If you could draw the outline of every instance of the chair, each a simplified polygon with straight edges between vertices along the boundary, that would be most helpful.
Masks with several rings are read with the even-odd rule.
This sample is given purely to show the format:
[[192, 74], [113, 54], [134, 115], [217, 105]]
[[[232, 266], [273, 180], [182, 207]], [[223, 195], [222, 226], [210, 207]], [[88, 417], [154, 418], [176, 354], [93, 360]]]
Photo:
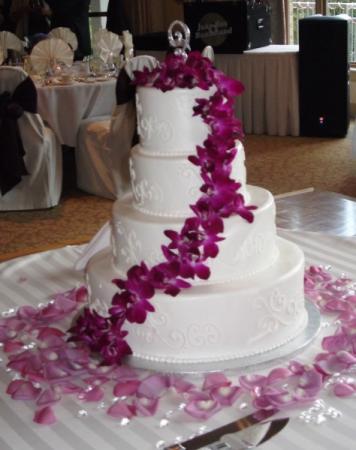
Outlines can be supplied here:
[[79, 129], [75, 152], [77, 175], [77, 186], [85, 192], [110, 199], [114, 199], [126, 193], [130, 188], [129, 158], [136, 127], [136, 113], [134, 100], [135, 89], [131, 82], [134, 70], [142, 70], [144, 66], [153, 67], [159, 63], [155, 58], [148, 56], [138, 56], [128, 61], [120, 72], [116, 86], [116, 93], [117, 105], [111, 117], [91, 118], [83, 121]]
[[58, 205], [62, 187], [62, 153], [60, 145], [53, 132], [45, 126], [40, 116], [37, 112], [37, 91], [32, 81], [22, 68], [4, 66], [0, 68], [0, 170], [0, 211], [43, 209]]

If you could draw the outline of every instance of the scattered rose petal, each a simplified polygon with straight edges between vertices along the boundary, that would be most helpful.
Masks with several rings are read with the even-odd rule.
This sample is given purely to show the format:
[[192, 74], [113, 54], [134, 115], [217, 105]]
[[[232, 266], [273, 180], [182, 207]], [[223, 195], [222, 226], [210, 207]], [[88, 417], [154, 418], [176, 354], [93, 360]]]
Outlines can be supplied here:
[[347, 397], [351, 396], [355, 393], [356, 389], [356, 387], [355, 385], [351, 385], [344, 383], [335, 383], [333, 387], [333, 392], [336, 396], [341, 397]]
[[37, 411], [36, 410], [33, 421], [35, 422], [42, 425], [51, 425], [55, 423], [56, 423], [57, 419], [51, 407], [47, 406]]
[[95, 387], [85, 392], [82, 399], [87, 402], [97, 402], [102, 400], [104, 396], [104, 391], [98, 386]]
[[138, 380], [130, 380], [120, 383], [120, 382], [115, 385], [114, 390], [113, 392], [116, 397], [128, 396], [132, 395], [136, 393], [139, 385], [140, 385], [140, 381]]
[[118, 418], [126, 418], [131, 419], [135, 414], [135, 407], [126, 403], [122, 401], [117, 401], [107, 410], [107, 414], [113, 417]]

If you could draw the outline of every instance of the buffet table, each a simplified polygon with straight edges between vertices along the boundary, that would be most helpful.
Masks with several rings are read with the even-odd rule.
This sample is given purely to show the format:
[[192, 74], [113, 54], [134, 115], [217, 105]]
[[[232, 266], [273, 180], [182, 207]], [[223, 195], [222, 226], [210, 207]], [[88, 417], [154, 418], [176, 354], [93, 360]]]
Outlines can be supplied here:
[[82, 120], [91, 117], [110, 116], [115, 105], [115, 92], [116, 78], [103, 81], [87, 82], [74, 82], [68, 85], [41, 85], [37, 84], [38, 100], [38, 112], [46, 123], [50, 126], [57, 136], [61, 144], [75, 148], [78, 129]]
[[[59, 404], [55, 405], [58, 422], [50, 426], [42, 426], [33, 422], [33, 407], [30, 402], [14, 401], [5, 393], [7, 384], [14, 378], [14, 373], [6, 369], [5, 358], [2, 354], [2, 364], [0, 368], [0, 449], [43, 450], [71, 449], [80, 450], [108, 449], [133, 450], [163, 449], [167, 445], [186, 438], [192, 434], [201, 433], [233, 420], [246, 414], [239, 401], [235, 406], [226, 408], [206, 421], [198, 421], [184, 414], [171, 415], [172, 405], [169, 400], [162, 403], [154, 416], [150, 417], [134, 418], [130, 421], [114, 419], [105, 413], [110, 400], [106, 399], [96, 403], [86, 403], [72, 395], [64, 397]], [[75, 272], [72, 268], [74, 262], [82, 252], [83, 246], [68, 246], [63, 248], [19, 258], [0, 264], [0, 281], [1, 303], [3, 311], [26, 304], [36, 305], [48, 301], [53, 294], [81, 285], [84, 280], [82, 272]], [[266, 450], [298, 450], [302, 448], [317, 450], [349, 450], [353, 448], [355, 437], [354, 419], [356, 412], [355, 398], [341, 399], [324, 392], [322, 397], [328, 409], [333, 408], [336, 413], [334, 419], [327, 415], [324, 422], [320, 424], [304, 422], [298, 418], [299, 411], [284, 411], [291, 419], [286, 427], [272, 439], [260, 447]], [[356, 239], [351, 237], [339, 237], [309, 232], [288, 231], [279, 229], [280, 235], [295, 242], [303, 248], [308, 264], [330, 264], [337, 275], [343, 272], [356, 279]], [[323, 318], [324, 325], [318, 337], [304, 351], [293, 358], [307, 364], [312, 360], [313, 356], [320, 351], [320, 335], [329, 331], [328, 319]], [[195, 382], [200, 375], [190, 375]], [[311, 405], [304, 405], [303, 411], [307, 410]]]
[[[243, 123], [245, 134], [263, 134], [283, 136], [289, 135], [294, 136], [299, 136], [299, 108], [298, 73], [298, 55], [299, 47], [295, 45], [272, 45], [246, 51], [242, 54], [215, 54], [215, 65], [226, 74], [241, 81], [245, 86], [245, 92], [236, 100], [236, 115]], [[141, 54], [148, 53], [161, 60], [164, 56], [164, 52], [150, 51], [140, 51]]]

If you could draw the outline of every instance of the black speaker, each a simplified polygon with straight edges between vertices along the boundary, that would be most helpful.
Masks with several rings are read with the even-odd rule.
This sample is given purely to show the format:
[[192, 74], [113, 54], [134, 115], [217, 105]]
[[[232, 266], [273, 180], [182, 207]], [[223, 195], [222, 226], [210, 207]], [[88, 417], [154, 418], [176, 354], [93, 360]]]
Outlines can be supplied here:
[[299, 90], [300, 112], [300, 134], [306, 136], [313, 136], [342, 137], [346, 135], [349, 127], [350, 106], [349, 85], [349, 20], [339, 16], [311, 16], [299, 20]]
[[271, 9], [268, 0], [232, 0], [228, 1], [184, 1], [184, 20], [191, 32], [191, 46], [192, 50], [202, 50], [206, 45], [211, 45], [216, 53], [241, 53], [245, 50], [269, 45], [271, 42]]

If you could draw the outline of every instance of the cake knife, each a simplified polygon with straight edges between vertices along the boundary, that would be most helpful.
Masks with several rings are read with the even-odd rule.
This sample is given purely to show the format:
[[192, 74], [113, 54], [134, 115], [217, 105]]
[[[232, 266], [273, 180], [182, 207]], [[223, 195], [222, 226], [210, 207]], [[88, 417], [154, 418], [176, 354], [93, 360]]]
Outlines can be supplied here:
[[197, 450], [210, 444], [218, 442], [220, 438], [225, 435], [235, 433], [254, 425], [261, 423], [265, 421], [278, 412], [277, 408], [269, 410], [260, 410], [234, 421], [210, 431], [202, 435], [197, 436], [179, 444], [174, 444], [165, 448], [164, 450]]

